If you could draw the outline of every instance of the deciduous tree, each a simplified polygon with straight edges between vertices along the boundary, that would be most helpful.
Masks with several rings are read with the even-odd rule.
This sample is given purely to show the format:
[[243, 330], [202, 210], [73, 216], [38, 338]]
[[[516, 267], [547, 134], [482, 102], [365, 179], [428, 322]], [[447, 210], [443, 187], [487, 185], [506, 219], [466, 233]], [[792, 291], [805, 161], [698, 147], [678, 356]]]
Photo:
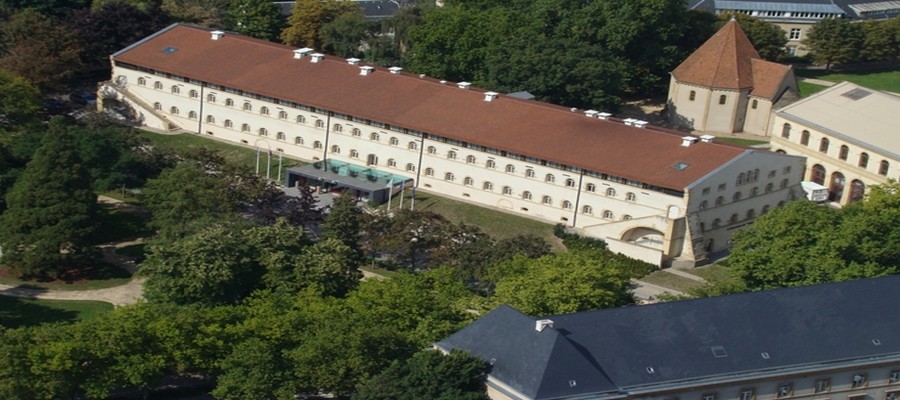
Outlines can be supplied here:
[[485, 385], [487, 364], [483, 361], [460, 351], [454, 351], [447, 355], [431, 350], [417, 352], [404, 362], [396, 361], [388, 368], [361, 385], [351, 399], [356, 400], [410, 400], [423, 399], [448, 400], [488, 400]]
[[322, 44], [321, 26], [333, 21], [341, 15], [350, 14], [359, 14], [361, 10], [359, 5], [352, 1], [329, 0], [296, 0], [292, 13], [288, 20], [288, 27], [282, 31], [281, 38], [284, 43], [293, 46], [302, 47], [321, 48]]
[[810, 29], [803, 43], [808, 47], [813, 57], [817, 62], [825, 65], [828, 72], [834, 63], [842, 63], [855, 61], [859, 59], [859, 53], [865, 43], [865, 37], [862, 26], [846, 19], [838, 18], [821, 19]]
[[41, 110], [40, 92], [31, 84], [23, 78], [10, 72], [6, 71], [0, 70], [0, 131], [18, 128], [36, 121], [38, 114]]
[[275, 40], [279, 35], [283, 28], [283, 24], [278, 6], [272, 2], [267, 0], [231, 0], [229, 8], [229, 12], [231, 24], [235, 30], [241, 34], [266, 40]]
[[59, 87], [81, 67], [80, 57], [83, 50], [81, 42], [64, 25], [29, 8], [12, 15], [8, 20], [0, 22], [0, 37], [5, 38], [4, 42], [0, 42], [0, 68], [10, 71], [24, 78], [39, 88], [52, 88]]
[[775, 24], [740, 13], [727, 13], [720, 16], [720, 26], [733, 17], [737, 20], [740, 26], [763, 59], [771, 61], [777, 61], [785, 55], [785, 47], [787, 43], [787, 36], [786, 32]]

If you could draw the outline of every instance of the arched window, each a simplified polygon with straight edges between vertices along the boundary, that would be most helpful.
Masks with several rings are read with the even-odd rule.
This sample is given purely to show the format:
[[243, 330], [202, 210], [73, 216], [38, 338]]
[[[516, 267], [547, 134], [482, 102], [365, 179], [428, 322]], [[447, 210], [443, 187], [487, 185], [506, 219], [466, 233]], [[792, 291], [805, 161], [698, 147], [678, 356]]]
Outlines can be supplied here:
[[547, 174], [545, 177], [545, 182], [552, 183], [556, 182], [555, 181], [555, 176], [552, 174]]
[[299, 123], [305, 123], [306, 121], [305, 117], [301, 115], [298, 115], [296, 118], [296, 122]]
[[841, 160], [848, 160], [849, 150], [848, 146], [844, 145], [843, 144], [840, 148], [839, 153], [839, 157], [837, 157]]
[[535, 173], [533, 169], [529, 168], [527, 169], [526, 170], [526, 174], [525, 172], [526, 177], [531, 178], [533, 178], [535, 175]]
[[630, 202], [636, 201], [636, 196], [634, 193], [630, 192], [626, 194], [626, 201], [632, 201]]
[[249, 124], [245, 123], [243, 125], [242, 123], [241, 131], [244, 132], [249, 132], [251, 129]]
[[788, 123], [784, 123], [782, 130], [781, 136], [786, 139], [790, 139], [791, 125]]
[[822, 138], [820, 141], [819, 151], [823, 153], [827, 153], [829, 148], [829, 140], [826, 138]]
[[263, 115], [270, 115], [269, 108], [264, 106], [260, 108], [260, 114]]
[[336, 145], [332, 145], [334, 146], [331, 146], [331, 153], [336, 154], [340, 154], [340, 147]]
[[606, 196], [613, 197], [616, 195], [616, 192], [614, 188], [608, 188], [606, 191]]
[[576, 183], [574, 179], [568, 178], [565, 183], [566, 187], [573, 188], [576, 186]]
[[390, 167], [396, 167], [397, 165], [396, 160], [394, 159], [389, 159], [387, 162], [387, 166]]
[[568, 210], [572, 208], [572, 204], [570, 201], [566, 200], [562, 202], [562, 208]]
[[353, 149], [351, 149], [350, 152], [350, 157], [356, 159], [360, 158], [359, 157], [359, 154], [357, 150]]
[[515, 173], [515, 166], [511, 164], [507, 164], [505, 168], [505, 171], [508, 173]]
[[207, 98], [207, 102], [212, 103], [216, 102], [216, 98], [215, 94], [208, 94], [206, 100]]
[[427, 149], [427, 153], [432, 155], [436, 154], [437, 150], [436, 147], [432, 146], [429, 146]]
[[407, 164], [406, 165], [406, 171], [411, 172], [415, 172], [416, 168], [416, 167], [414, 164], [410, 163]]
[[297, 136], [296, 138], [295, 136], [295, 145], [303, 145], [304, 143], [304, 141], [302, 137]]
[[586, 186], [586, 191], [589, 192], [596, 192], [596, 185], [595, 185], [592, 183], [588, 183]]
[[323, 149], [323, 144], [319, 141], [314, 141], [313, 148], [315, 149], [319, 149], [319, 150]]
[[758, 101], [757, 99], [753, 99], [751, 103], [751, 108], [753, 109], [757, 109], [758, 107]]
[[718, 228], [720, 225], [721, 227], [721, 221], [719, 218], [715, 218], [712, 224], [713, 229], [714, 228]]
[[810, 138], [810, 134], [809, 131], [805, 130], [803, 130], [801, 136], [801, 145], [808, 146]]
[[233, 99], [227, 98], [225, 104], [227, 106], [232, 107], [234, 106], [234, 102]]
[[154, 84], [154, 88], [158, 90], [162, 90], [163, 88], [163, 84], [161, 82], [157, 81]]
[[179, 110], [177, 107], [174, 106], [170, 108], [170, 114], [177, 115], [178, 115], [180, 111]]
[[734, 224], [738, 222], [739, 221], [739, 217], [737, 213], [733, 213], [730, 218], [729, 221], [730, 224]]
[[189, 93], [189, 97], [192, 98], [198, 98], [198, 92], [195, 90], [190, 90]]
[[752, 220], [754, 217], [755, 219], [755, 209], [749, 209], [746, 214], [746, 219], [748, 220]]
[[512, 191], [511, 187], [507, 186], [504, 186], [502, 190], [502, 193], [505, 195], [512, 195]]
[[474, 180], [470, 177], [465, 177], [464, 180], [464, 185], [468, 186], [472, 186], [474, 184]]
[[720, 206], [724, 204], [724, 197], [722, 196], [718, 196], [716, 199], [715, 204], [716, 206]]
[[593, 212], [592, 207], [588, 205], [584, 205], [586, 206], [583, 206], [582, 211], [584, 214], [592, 214]]
[[605, 210], [603, 214], [603, 218], [606, 219], [610, 219], [610, 220], [614, 218], [614, 216], [613, 212], [609, 210]]
[[158, 111], [160, 111], [162, 110], [162, 106], [161, 103], [157, 102], [155, 103], [154, 104], [154, 109]]
[[765, 214], [770, 210], [770, 206], [769, 205], [765, 205], [762, 207], [761, 214]]
[[145, 86], [146, 84], [146, 79], [143, 77], [139, 77], [137, 81], [139, 86]]
[[252, 111], [252, 104], [248, 102], [244, 102], [246, 103], [243, 103], [243, 110], [246, 111]]
[[333, 131], [336, 132], [341, 132], [343, 131], [343, 127], [341, 124], [337, 124], [337, 123], [333, 125]]
[[233, 122], [230, 120], [225, 120], [224, 126], [227, 128], [233, 128]]
[[551, 197], [549, 196], [543, 196], [542, 199], [542, 203], [546, 205], [552, 205], [553, 202]]
[[864, 197], [865, 189], [865, 185], [862, 181], [854, 179], [851, 183], [851, 190], [849, 199], [849, 203], [861, 201]]
[[483, 183], [483, 189], [485, 190], [492, 191], [494, 187], [492, 182], [487, 181]]
[[744, 183], [745, 179], [745, 173], [740, 173], [737, 179], [737, 185], [740, 185]]
[[773, 183], [768, 183], [765, 187], [765, 193], [769, 193], [773, 191], [774, 190], [774, 186]]
[[170, 89], [171, 93], [176, 94], [180, 94], [180, 87], [176, 85], [172, 85]]
[[197, 113], [194, 111], [190, 111], [188, 116], [190, 120], [191, 119], [197, 119]]
[[378, 165], [378, 157], [374, 154], [369, 154], [367, 157], [367, 165]]
[[751, 190], [751, 196], [757, 196], [759, 192], [759, 191], [758, 187], [753, 187]]
[[206, 119], [206, 122], [209, 123], [215, 123], [215, 119], [214, 116], [210, 115], [208, 115]]
[[261, 136], [267, 136], [268, 134], [268, 132], [266, 128], [259, 128], [258, 131], [258, 135]]
[[627, 215], [623, 215], [622, 219], [625, 220], [631, 220], [632, 218], [632, 216], [625, 214]]
[[816, 164], [812, 166], [810, 176], [810, 181], [817, 183], [823, 186], [825, 181], [826, 172], [825, 168], [820, 164]]
[[789, 182], [788, 179], [783, 179], [780, 186], [781, 186], [782, 190], [783, 189], [787, 188], [789, 186]]
[[317, 119], [315, 123], [315, 127], [318, 128], [324, 128], [325, 126], [325, 121], [321, 119]]
[[476, 157], [473, 155], [468, 155], [466, 158], [466, 163], [471, 164], [475, 164], [476, 162]]
[[694, 101], [696, 98], [696, 91], [692, 90], [689, 93], [689, 99], [690, 101]]
[[522, 195], [523, 199], [526, 200], [532, 200], [532, 193], [529, 191], [524, 191]]
[[426, 168], [425, 173], [426, 177], [427, 176], [433, 177], [434, 175], [434, 170], [431, 168]]
[[699, 203], [699, 209], [701, 210], [705, 210], [707, 207], [708, 209], [708, 201], [706, 200], [704, 200]]
[[379, 141], [380, 139], [379, 134], [374, 132], [373, 131], [370, 135], [370, 140], [375, 141]]
[[727, 100], [727, 96], [725, 95], [720, 95], [719, 100], [719, 104], [722, 105], [726, 104]]
[[288, 114], [287, 112], [282, 110], [281, 112], [280, 110], [278, 115], [279, 119], [288, 119]]
[[411, 150], [418, 150], [418, 143], [414, 141], [412, 141], [408, 143], [408, 149]]
[[861, 153], [859, 157], [858, 166], [862, 168], [867, 168], [869, 159], [869, 155], [867, 153], [863, 152], [864, 153]]
[[734, 202], [739, 201], [742, 199], [742, 194], [740, 191], [733, 193], [733, 200]]
[[389, 141], [389, 144], [395, 146], [399, 144], [399, 140], [395, 137], [391, 137]]
[[879, 169], [879, 175], [886, 176], [889, 174], [890, 164], [887, 160], [883, 160], [880, 162]]
[[447, 156], [448, 159], [453, 159], [454, 161], [457, 157], [457, 153], [455, 151], [451, 150], [452, 151], [448, 151]]

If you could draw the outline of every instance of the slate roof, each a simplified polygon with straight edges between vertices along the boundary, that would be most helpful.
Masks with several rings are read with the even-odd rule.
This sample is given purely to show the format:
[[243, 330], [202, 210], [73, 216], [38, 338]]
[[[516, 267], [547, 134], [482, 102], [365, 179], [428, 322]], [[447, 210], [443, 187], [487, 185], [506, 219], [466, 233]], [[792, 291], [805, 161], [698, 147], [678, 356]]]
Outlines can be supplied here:
[[[617, 122], [584, 117], [583, 111], [502, 95], [490, 102], [484, 101], [484, 92], [473, 88], [462, 90], [454, 84], [406, 73], [393, 74], [378, 66], [371, 75], [361, 76], [360, 65], [351, 65], [345, 60], [329, 56], [317, 63], [310, 62], [310, 58], [294, 59], [292, 47], [228, 33], [218, 40], [211, 40], [209, 29], [175, 24], [113, 55], [113, 62], [130, 64], [367, 119], [537, 158], [681, 191], [749, 149], [721, 143], [696, 143], [688, 147], [681, 146], [683, 133], [654, 127], [636, 128]], [[681, 161], [690, 165], [680, 171], [673, 167]], [[162, 52], [170, 46], [178, 51]]]
[[672, 72], [675, 79], [681, 82], [711, 88], [735, 90], [751, 89], [751, 95], [771, 99], [775, 98], [782, 83], [788, 74], [792, 73], [789, 66], [762, 60], [758, 53], [736, 20], [732, 19], [695, 51]]
[[900, 299], [895, 293], [900, 284], [900, 275], [804, 287], [773, 290], [718, 297], [594, 311], [545, 317], [554, 321], [554, 327], [537, 333], [534, 320], [507, 306], [502, 306], [435, 345], [443, 350], [462, 349], [493, 363], [490, 373], [493, 378], [534, 399], [543, 399], [592, 394], [602, 398], [603, 394], [635, 392], [650, 387], [659, 389], [676, 382], [702, 385], [720, 379], [749, 379], [754, 374], [796, 372], [840, 367], [840, 363], [852, 360], [900, 359], [900, 320], [897, 316]]
[[[900, 3], [896, 0], [688, 0], [686, 5], [689, 10], [703, 10], [711, 12], [718, 10], [744, 10], [806, 12], [815, 12], [843, 14], [851, 18], [889, 18], [898, 14], [900, 7]], [[871, 9], [885, 10], [885, 13], [868, 16], [861, 16], [858, 11]]]

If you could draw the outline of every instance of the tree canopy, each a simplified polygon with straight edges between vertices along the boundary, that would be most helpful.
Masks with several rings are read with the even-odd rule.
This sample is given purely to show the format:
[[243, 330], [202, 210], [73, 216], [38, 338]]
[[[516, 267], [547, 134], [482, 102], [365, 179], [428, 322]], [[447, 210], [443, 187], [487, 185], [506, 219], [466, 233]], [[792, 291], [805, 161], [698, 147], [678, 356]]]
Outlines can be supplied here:
[[865, 36], [862, 26], [848, 20], [840, 18], [821, 19], [810, 29], [803, 42], [809, 49], [814, 59], [818, 62], [826, 66], [826, 70], [830, 70], [832, 64], [858, 60], [860, 50], [864, 47]]
[[777, 61], [785, 56], [785, 47], [787, 43], [787, 34], [783, 29], [774, 24], [745, 14], [737, 13], [725, 13], [720, 16], [720, 25], [723, 24], [731, 18], [736, 18], [742, 29], [747, 35], [750, 41], [763, 59], [771, 61]]

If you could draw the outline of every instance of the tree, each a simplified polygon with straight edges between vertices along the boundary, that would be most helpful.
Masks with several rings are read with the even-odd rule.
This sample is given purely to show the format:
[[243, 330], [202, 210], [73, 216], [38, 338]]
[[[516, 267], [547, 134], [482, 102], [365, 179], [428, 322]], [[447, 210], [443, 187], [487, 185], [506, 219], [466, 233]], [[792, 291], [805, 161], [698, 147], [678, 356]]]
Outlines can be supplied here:
[[270, 341], [255, 337], [251, 337], [237, 344], [231, 353], [218, 363], [218, 367], [222, 369], [223, 373], [217, 376], [215, 389], [211, 393], [215, 398], [224, 400], [257, 399], [291, 399], [296, 398], [296, 392], [292, 390], [291, 364], [283, 355], [283, 348], [275, 345]]
[[785, 54], [785, 47], [787, 43], [787, 35], [785, 31], [775, 24], [740, 13], [726, 13], [719, 16], [719, 23], [720, 27], [730, 19], [735, 18], [761, 57], [766, 60], [772, 61], [776, 61], [782, 58]]
[[109, 55], [163, 28], [167, 23], [165, 16], [156, 9], [143, 9], [133, 4], [122, 1], [102, 3], [93, 9], [78, 10], [67, 21], [67, 26], [82, 43], [83, 49], [81, 56], [82, 63], [89, 67], [106, 69], [110, 68]]
[[884, 21], [864, 21], [862, 25], [865, 36], [864, 46], [861, 52], [861, 56], [864, 60], [871, 61], [894, 61], [900, 59], [900, 16]]
[[224, 217], [236, 211], [239, 205], [229, 199], [227, 181], [220, 176], [209, 173], [194, 163], [181, 163], [174, 168], [162, 172], [159, 177], [148, 181], [143, 193], [145, 205], [152, 215], [151, 226], [158, 230], [161, 237], [165, 239], [177, 238], [193, 231], [207, 222]]
[[229, 0], [163, 0], [160, 8], [171, 20], [197, 24], [201, 26], [213, 28], [225, 26], [225, 20], [228, 14]]
[[44, 276], [62, 273], [70, 268], [83, 265], [91, 259], [94, 253], [90, 240], [97, 211], [96, 196], [91, 189], [91, 181], [75, 147], [75, 139], [60, 118], [51, 121], [39, 149], [7, 196], [8, 209], [0, 218], [0, 241], [4, 252], [2, 261], [26, 276]]
[[21, 127], [24, 125], [36, 122], [38, 114], [41, 110], [40, 92], [31, 84], [23, 78], [10, 72], [6, 71], [0, 70], [0, 131]]
[[58, 87], [81, 67], [80, 57], [83, 50], [81, 43], [64, 25], [31, 9], [27, 9], [12, 15], [7, 21], [0, 22], [0, 38], [4, 38], [5, 43], [0, 42], [0, 69], [4, 69], [23, 77], [32, 84], [40, 88], [53, 88]]
[[281, 40], [287, 45], [301, 47], [322, 48], [322, 37], [321, 30], [322, 26], [333, 21], [343, 14], [361, 14], [360, 6], [354, 2], [335, 0], [296, 0], [292, 13], [288, 20], [288, 27], [281, 32]]
[[322, 237], [326, 239], [333, 239], [350, 249], [352, 253], [352, 258], [355, 263], [353, 267], [358, 266], [362, 261], [362, 253], [360, 245], [361, 211], [356, 207], [355, 202], [349, 195], [344, 195], [335, 197], [332, 205], [322, 225]]
[[859, 59], [859, 53], [865, 43], [865, 37], [862, 26], [843, 18], [821, 19], [809, 31], [803, 42], [809, 49], [816, 62], [825, 64], [826, 71], [830, 71], [832, 64], [856, 61]]
[[271, 1], [265, 0], [231, 0], [229, 8], [230, 19], [232, 20], [231, 24], [237, 32], [241, 34], [266, 40], [274, 41], [279, 35], [283, 27], [279, 7]]
[[323, 25], [321, 29], [322, 44], [324, 51], [337, 56], [345, 58], [363, 56], [363, 48], [367, 47], [367, 39], [373, 36], [373, 32], [375, 25], [359, 13], [349, 13], [338, 16], [333, 21]]
[[388, 368], [361, 385], [351, 399], [356, 400], [410, 400], [423, 399], [448, 400], [488, 400], [485, 386], [486, 374], [486, 362], [462, 352], [454, 351], [446, 355], [434, 350], [426, 350], [417, 353], [403, 362], [396, 361]]
[[529, 315], [540, 315], [568, 313], [620, 306], [633, 302], [630, 290], [630, 276], [610, 259], [605, 259], [596, 252], [564, 252], [533, 259], [516, 258], [499, 267], [508, 269], [497, 283], [493, 298], [496, 302], [508, 304]]

